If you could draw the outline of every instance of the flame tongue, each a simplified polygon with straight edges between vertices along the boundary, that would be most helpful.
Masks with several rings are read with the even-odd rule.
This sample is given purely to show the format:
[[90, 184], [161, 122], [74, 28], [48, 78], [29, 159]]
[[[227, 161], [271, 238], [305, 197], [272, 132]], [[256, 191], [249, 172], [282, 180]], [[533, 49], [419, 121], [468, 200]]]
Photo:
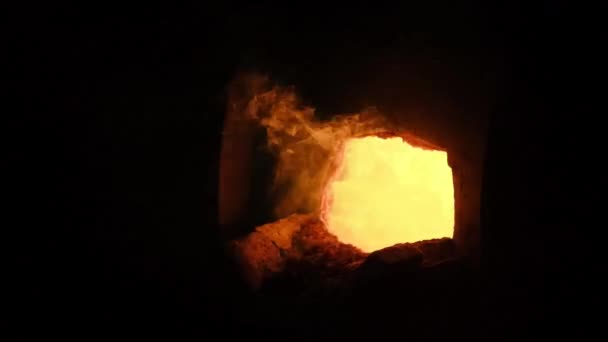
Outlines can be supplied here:
[[383, 139], [378, 137], [370, 136], [362, 138], [354, 138], [346, 141], [335, 176], [330, 181], [324, 195], [323, 218], [331, 232], [344, 242], [351, 244], [369, 252], [396, 244], [452, 236], [454, 223], [454, 200], [451, 168], [447, 162], [447, 153], [442, 151], [426, 150], [412, 146], [400, 138]]

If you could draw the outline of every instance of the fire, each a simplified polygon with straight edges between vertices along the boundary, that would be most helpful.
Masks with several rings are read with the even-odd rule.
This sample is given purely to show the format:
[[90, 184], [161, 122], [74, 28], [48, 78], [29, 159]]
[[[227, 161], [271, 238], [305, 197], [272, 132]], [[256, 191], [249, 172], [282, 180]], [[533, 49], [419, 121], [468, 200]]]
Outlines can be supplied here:
[[454, 225], [454, 192], [451, 167], [447, 164], [447, 152], [418, 148], [397, 137], [384, 139], [374, 136], [346, 139], [338, 161], [338, 167], [334, 176], [329, 182], [323, 198], [323, 218], [329, 230], [343, 242], [351, 244], [367, 252], [373, 251], [396, 244], [445, 237], [452, 237]]
[[270, 193], [273, 206], [273, 219], [281, 219], [297, 213], [320, 216], [327, 228], [343, 242], [352, 244], [364, 251], [369, 252], [396, 244], [452, 236], [454, 227], [454, 192], [451, 168], [447, 164], [447, 152], [416, 147], [426, 143], [408, 138], [415, 146], [409, 144], [401, 138], [381, 138], [377, 136], [406, 130], [372, 106], [355, 113], [335, 113], [323, 121], [317, 116], [315, 108], [302, 104], [293, 87], [283, 87], [272, 83], [268, 77], [254, 74], [240, 77], [232, 84], [227, 116], [236, 133], [226, 135], [237, 141], [239, 129], [253, 125], [265, 130], [268, 150], [277, 158]]

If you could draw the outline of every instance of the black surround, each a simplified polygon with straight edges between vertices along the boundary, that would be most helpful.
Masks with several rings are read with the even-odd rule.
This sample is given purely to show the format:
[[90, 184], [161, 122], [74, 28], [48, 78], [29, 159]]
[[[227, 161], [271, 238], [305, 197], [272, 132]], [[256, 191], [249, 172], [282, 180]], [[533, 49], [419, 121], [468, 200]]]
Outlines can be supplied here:
[[[183, 336], [293, 339], [361, 337], [440, 340], [515, 340], [555, 328], [576, 330], [569, 306], [579, 296], [573, 246], [577, 197], [571, 183], [577, 139], [573, 122], [564, 120], [576, 112], [578, 122], [590, 122], [585, 113], [578, 111], [579, 68], [585, 65], [579, 36], [573, 10], [556, 1], [531, 4], [439, 3], [388, 5], [315, 6], [308, 4], [190, 5], [93, 7], [53, 7], [29, 17], [35, 51], [23, 60], [30, 64], [24, 82], [38, 88], [44, 101], [31, 113], [42, 113], [40, 129], [31, 128], [38, 138], [53, 135], [42, 143], [23, 142], [34, 164], [24, 175], [29, 178], [21, 194], [41, 194], [23, 199], [45, 208], [33, 215], [31, 208], [21, 216], [28, 223], [19, 259], [25, 261], [21, 302], [17, 311], [22, 335], [118, 336], [179, 338]], [[475, 150], [476, 127], [484, 127], [476, 160], [483, 168], [480, 177], [480, 268], [457, 262], [364, 288], [354, 296], [302, 303], [279, 293], [251, 294], [240, 282], [235, 269], [224, 253], [217, 217], [219, 155], [228, 82], [243, 69], [268, 72], [281, 82], [295, 85], [304, 98], [324, 113], [349, 112], [377, 102], [390, 109], [410, 108], [420, 122], [457, 107], [446, 126], [461, 125], [471, 139], [461, 151]], [[572, 143], [553, 148], [567, 130]]]

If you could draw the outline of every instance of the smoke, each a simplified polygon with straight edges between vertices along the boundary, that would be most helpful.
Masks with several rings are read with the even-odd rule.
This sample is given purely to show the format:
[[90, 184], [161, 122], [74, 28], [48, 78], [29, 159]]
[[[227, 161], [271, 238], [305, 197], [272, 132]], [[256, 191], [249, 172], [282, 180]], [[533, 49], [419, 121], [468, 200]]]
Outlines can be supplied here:
[[387, 125], [383, 117], [373, 108], [368, 108], [358, 113], [333, 115], [331, 120], [321, 121], [315, 117], [315, 108], [303, 105], [293, 87], [283, 87], [273, 84], [268, 77], [256, 74], [240, 75], [231, 85], [229, 103], [229, 109], [245, 120], [264, 129], [267, 137], [267, 148], [276, 156], [277, 162], [275, 167], [272, 188], [275, 217], [280, 218], [295, 213], [320, 213], [322, 195], [328, 180], [332, 175], [343, 144], [348, 138], [382, 132]]

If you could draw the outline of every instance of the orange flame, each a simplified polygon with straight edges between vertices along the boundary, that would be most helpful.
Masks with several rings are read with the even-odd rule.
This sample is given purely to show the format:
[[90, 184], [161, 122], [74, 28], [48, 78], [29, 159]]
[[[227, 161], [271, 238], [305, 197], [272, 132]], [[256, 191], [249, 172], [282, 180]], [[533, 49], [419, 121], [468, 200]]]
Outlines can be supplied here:
[[447, 162], [447, 153], [442, 151], [428, 150], [412, 146], [400, 138], [383, 139], [378, 137], [369, 137], [350, 139], [346, 141], [335, 177], [330, 182], [324, 196], [324, 211], [323, 218], [329, 230], [342, 241], [358, 247], [364, 251], [369, 252], [396, 244], [445, 237], [452, 237], [454, 224], [454, 193], [451, 169]]

